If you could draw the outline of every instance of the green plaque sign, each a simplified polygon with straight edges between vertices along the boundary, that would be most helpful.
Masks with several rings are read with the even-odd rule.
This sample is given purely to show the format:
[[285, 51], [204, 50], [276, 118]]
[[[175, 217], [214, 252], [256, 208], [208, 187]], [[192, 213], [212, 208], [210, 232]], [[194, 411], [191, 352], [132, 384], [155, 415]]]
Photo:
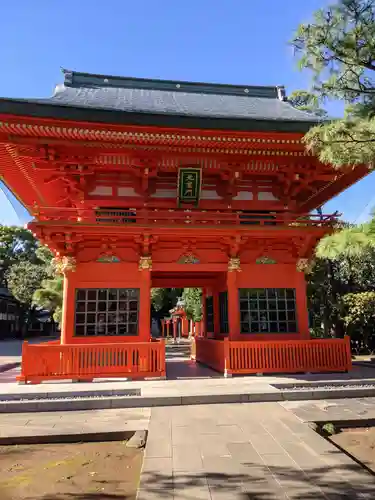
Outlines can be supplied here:
[[179, 203], [198, 204], [200, 198], [202, 175], [201, 168], [179, 168], [178, 189]]

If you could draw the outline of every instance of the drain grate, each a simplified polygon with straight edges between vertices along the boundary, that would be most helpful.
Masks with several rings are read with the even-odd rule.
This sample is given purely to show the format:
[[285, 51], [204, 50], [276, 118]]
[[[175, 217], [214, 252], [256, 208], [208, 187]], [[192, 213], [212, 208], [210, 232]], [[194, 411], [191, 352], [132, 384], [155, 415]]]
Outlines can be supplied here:
[[120, 390], [116, 391], [116, 390], [97, 392], [77, 392], [57, 393], [25, 394], [11, 394], [0, 396], [0, 404], [14, 402], [47, 401], [74, 400], [100, 399], [111, 398], [121, 398], [135, 396], [141, 396], [141, 388], [136, 388], [134, 389]]
[[304, 391], [323, 390], [330, 391], [334, 390], [357, 389], [375, 389], [375, 383], [345, 382], [347, 383], [339, 382], [332, 382], [328, 383], [318, 382], [313, 383], [289, 384], [270, 384], [275, 388], [284, 391]]

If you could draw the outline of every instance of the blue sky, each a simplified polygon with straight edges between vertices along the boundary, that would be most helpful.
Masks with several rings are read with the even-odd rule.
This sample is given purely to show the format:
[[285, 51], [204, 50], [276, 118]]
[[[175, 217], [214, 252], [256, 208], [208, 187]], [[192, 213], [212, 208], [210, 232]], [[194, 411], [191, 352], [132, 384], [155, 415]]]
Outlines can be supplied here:
[[[308, 86], [308, 75], [298, 72], [292, 50], [287, 43], [300, 22], [309, 20], [315, 10], [328, 4], [328, 0], [194, 0], [182, 1], [170, 0], [139, 0], [135, 2], [128, 0], [15, 0], [1, 3], [2, 19], [0, 53], [0, 97], [46, 97], [51, 95], [55, 84], [63, 82], [60, 67], [80, 71], [128, 76], [258, 85], [285, 85], [288, 93]], [[375, 203], [374, 190], [374, 173], [329, 203], [325, 211], [341, 210], [347, 220], [364, 220]], [[0, 192], [0, 223], [20, 223], [26, 216], [13, 199], [11, 204], [5, 195]], [[333, 104], [328, 110], [336, 115], [339, 109]]]

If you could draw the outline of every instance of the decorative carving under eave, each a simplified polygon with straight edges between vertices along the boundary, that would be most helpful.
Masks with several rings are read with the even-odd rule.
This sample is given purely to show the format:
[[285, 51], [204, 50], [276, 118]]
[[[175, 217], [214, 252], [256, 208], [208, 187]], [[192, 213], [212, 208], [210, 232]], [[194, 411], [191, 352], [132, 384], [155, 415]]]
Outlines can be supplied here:
[[145, 270], [152, 270], [152, 260], [151, 256], [141, 256], [139, 260], [139, 269], [140, 271]]
[[296, 264], [296, 268], [298, 272], [308, 272], [311, 267], [311, 263], [310, 263], [309, 259], [305, 258], [299, 258]]
[[76, 268], [76, 260], [74, 257], [70, 256], [58, 256], [53, 259], [53, 265], [57, 274], [64, 275], [68, 272], [75, 272]]
[[199, 258], [195, 256], [192, 252], [189, 252], [184, 254], [178, 259], [177, 263], [180, 264], [196, 264], [200, 263], [200, 262]]
[[236, 257], [231, 257], [228, 262], [228, 272], [238, 272], [242, 271], [241, 267], [240, 258]]
[[276, 260], [267, 256], [263, 256], [256, 259], [256, 264], [276, 264], [277, 262]]
[[97, 259], [97, 262], [104, 263], [118, 263], [120, 262], [120, 258], [115, 255], [104, 253]]

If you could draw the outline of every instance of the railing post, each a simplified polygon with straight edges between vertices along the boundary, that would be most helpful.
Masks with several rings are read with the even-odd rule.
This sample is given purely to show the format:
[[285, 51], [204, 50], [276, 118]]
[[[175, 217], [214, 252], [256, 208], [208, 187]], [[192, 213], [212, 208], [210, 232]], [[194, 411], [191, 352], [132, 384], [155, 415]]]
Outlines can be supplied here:
[[26, 384], [27, 382], [27, 378], [28, 372], [27, 367], [28, 369], [28, 357], [27, 353], [28, 345], [28, 341], [24, 341], [22, 345], [22, 355], [21, 368], [21, 372], [19, 376], [17, 377], [17, 381], [21, 384]]
[[165, 343], [163, 342], [161, 343], [160, 343], [158, 347], [159, 349], [159, 358], [161, 366], [161, 376], [162, 378], [166, 378], [166, 368], [165, 349]]
[[352, 368], [352, 358], [351, 347], [350, 336], [346, 335], [344, 338], [344, 340], [346, 344], [347, 362], [347, 371], [351, 370]]
[[232, 376], [230, 362], [230, 342], [228, 338], [225, 338], [223, 341], [224, 362], [224, 378], [228, 378]]

